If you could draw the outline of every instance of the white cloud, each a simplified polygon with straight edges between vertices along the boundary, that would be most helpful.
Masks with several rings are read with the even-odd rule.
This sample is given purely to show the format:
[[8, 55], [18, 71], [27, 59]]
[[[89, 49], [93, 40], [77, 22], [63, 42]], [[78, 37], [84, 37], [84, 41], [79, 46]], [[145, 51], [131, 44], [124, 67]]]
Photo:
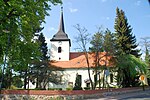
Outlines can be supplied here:
[[135, 2], [135, 5], [140, 6], [141, 2], [140, 0], [139, 0]]
[[78, 9], [74, 8], [69, 8], [70, 12], [73, 13], [78, 11]]

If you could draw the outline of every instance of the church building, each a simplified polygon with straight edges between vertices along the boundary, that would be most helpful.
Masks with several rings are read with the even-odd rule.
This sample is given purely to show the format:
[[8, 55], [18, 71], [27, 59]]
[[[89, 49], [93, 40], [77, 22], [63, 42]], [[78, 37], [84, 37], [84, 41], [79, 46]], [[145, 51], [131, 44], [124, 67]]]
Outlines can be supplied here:
[[[60, 71], [62, 74], [62, 83], [58, 85], [51, 83], [49, 86], [49, 88], [62, 88], [64, 91], [66, 88], [73, 87], [75, 84], [76, 76], [80, 76], [80, 79], [82, 88], [86, 87], [90, 87], [89, 76], [88, 71], [88, 67], [86, 61], [85, 56], [83, 52], [70, 52], [71, 44], [71, 40], [65, 31], [64, 20], [63, 12], [63, 8], [61, 6], [61, 10], [60, 21], [58, 31], [57, 33], [53, 35], [52, 39], [50, 39], [51, 48], [50, 49], [50, 64], [57, 67], [63, 69]], [[102, 52], [98, 55], [101, 57], [101, 61], [99, 62], [101, 66], [104, 65], [109, 66], [109, 68], [111, 68], [113, 67], [113, 63], [110, 62], [110, 57], [105, 58], [107, 57], [103, 56], [107, 53], [104, 52]], [[91, 78], [93, 82], [94, 80], [94, 66], [95, 68], [94, 61], [94, 54], [88, 53], [90, 68]], [[109, 76], [108, 82], [110, 83], [113, 82], [113, 72], [109, 72], [108, 74], [107, 72], [107, 76]], [[104, 76], [105, 71], [104, 70], [100, 73], [104, 75], [102, 75], [97, 75], [99, 80], [102, 78], [104, 78]]]

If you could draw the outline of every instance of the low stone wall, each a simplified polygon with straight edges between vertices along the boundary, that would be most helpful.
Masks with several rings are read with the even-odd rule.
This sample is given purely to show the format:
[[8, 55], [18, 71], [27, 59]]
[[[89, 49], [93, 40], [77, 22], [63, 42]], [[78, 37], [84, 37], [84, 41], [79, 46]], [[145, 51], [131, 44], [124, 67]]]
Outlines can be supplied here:
[[96, 96], [97, 97], [101, 97], [111, 95], [117, 95], [123, 93], [131, 92], [142, 91], [142, 88], [140, 87], [136, 87], [132, 88], [125, 88], [113, 89], [109, 89], [109, 92], [108, 89], [91, 90], [70, 90], [66, 91], [62, 90], [1, 90], [1, 92], [0, 99], [3, 100], [80, 100], [88, 98], [91, 98]]

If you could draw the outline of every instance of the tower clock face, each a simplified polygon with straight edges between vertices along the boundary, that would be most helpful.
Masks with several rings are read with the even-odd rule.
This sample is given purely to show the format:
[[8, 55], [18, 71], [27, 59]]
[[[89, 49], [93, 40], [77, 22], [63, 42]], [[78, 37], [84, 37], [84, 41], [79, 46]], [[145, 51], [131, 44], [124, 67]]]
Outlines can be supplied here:
[[62, 41], [59, 41], [58, 44], [61, 45], [62, 43]]

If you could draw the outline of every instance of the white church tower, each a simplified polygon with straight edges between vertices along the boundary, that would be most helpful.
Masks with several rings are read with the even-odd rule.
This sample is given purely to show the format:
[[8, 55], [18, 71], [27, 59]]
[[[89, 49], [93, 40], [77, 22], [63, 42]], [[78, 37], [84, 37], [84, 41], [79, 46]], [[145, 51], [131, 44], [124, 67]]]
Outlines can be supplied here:
[[67, 34], [65, 32], [64, 24], [63, 13], [63, 9], [61, 6], [61, 11], [60, 22], [58, 32], [54, 35], [52, 39], [50, 39], [51, 44], [50, 55], [50, 60], [61, 61], [69, 61], [70, 55], [70, 50], [71, 44], [70, 39], [69, 39]]

